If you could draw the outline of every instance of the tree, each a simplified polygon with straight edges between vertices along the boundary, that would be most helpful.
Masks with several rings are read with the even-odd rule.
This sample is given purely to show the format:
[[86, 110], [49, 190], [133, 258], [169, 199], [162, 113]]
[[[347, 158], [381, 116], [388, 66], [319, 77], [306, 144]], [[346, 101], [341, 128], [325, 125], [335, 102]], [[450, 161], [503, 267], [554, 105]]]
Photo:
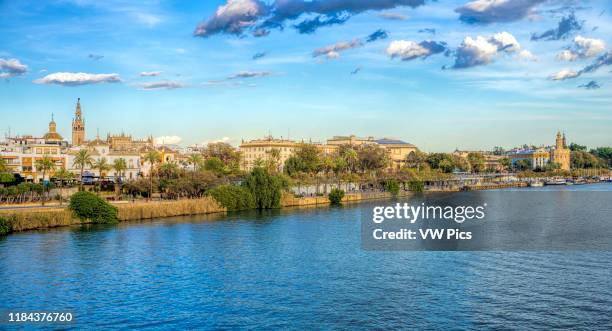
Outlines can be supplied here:
[[522, 171], [531, 170], [532, 168], [532, 164], [531, 160], [525, 159], [520, 159], [514, 163], [514, 166], [517, 170]]
[[64, 185], [63, 182], [66, 181], [71, 180], [74, 176], [74, 174], [63, 167], [62, 167], [56, 171], [54, 175], [59, 180], [60, 196], [60, 207], [63, 203], [63, 189]]
[[274, 148], [272, 148], [268, 153], [268, 158], [266, 161], [266, 167], [270, 173], [275, 173], [279, 172], [281, 157], [281, 153], [280, 149]]
[[197, 154], [191, 154], [187, 159], [187, 163], [193, 166], [193, 170], [196, 171], [198, 171], [202, 165], [203, 161], [203, 159], [201, 155]]
[[79, 167], [80, 171], [80, 175], [79, 180], [80, 180], [79, 189], [81, 192], [83, 189], [83, 177], [84, 169], [87, 165], [91, 167], [94, 161], [93, 157], [89, 151], [85, 149], [81, 149], [76, 154], [73, 162], [73, 166], [78, 167]]
[[427, 155], [424, 153], [418, 150], [415, 151], [410, 153], [409, 153], [407, 157], [406, 158], [406, 165], [410, 168], [415, 168], [420, 171], [422, 164], [426, 162]]
[[55, 163], [53, 159], [48, 155], [44, 155], [43, 157], [35, 162], [37, 172], [38, 171], [42, 171], [43, 190], [42, 195], [42, 204], [44, 207], [45, 203], [45, 188], [47, 185], [45, 181], [46, 174], [54, 169], [55, 169]]
[[152, 197], [153, 189], [153, 177], [156, 165], [161, 162], [161, 157], [160, 153], [155, 150], [150, 150], [145, 154], [144, 161], [149, 163], [150, 167], [149, 172], [149, 190], [148, 194], [147, 201], [150, 201]]
[[502, 166], [503, 170], [507, 171], [510, 170], [511, 166], [511, 162], [509, 158], [505, 157], [503, 159], [502, 157], [499, 161]]
[[225, 164], [220, 158], [216, 157], [209, 157], [204, 163], [204, 169], [215, 173], [219, 175], [224, 174], [225, 172]]
[[243, 187], [245, 187], [251, 192], [255, 199], [255, 204], [258, 209], [271, 209], [280, 207], [280, 202], [283, 186], [283, 182], [279, 176], [271, 175], [265, 168], [255, 168], [243, 182]]
[[387, 167], [389, 163], [389, 159], [386, 150], [376, 145], [372, 144], [365, 144], [360, 146], [360, 147], [357, 151], [359, 158], [360, 167], [364, 172], [369, 171], [373, 172], [374, 171], [383, 169]]
[[476, 173], [480, 173], [486, 170], [485, 167], [485, 158], [483, 154], [481, 153], [475, 152], [471, 152], [469, 153], [468, 154], [467, 159], [472, 170], [472, 172]]
[[126, 160], [122, 158], [117, 158], [119, 159], [115, 159], [112, 166], [115, 172], [115, 182], [117, 186], [118, 184], [118, 194], [121, 194], [123, 182], [124, 173], [127, 169], [127, 165]]
[[311, 144], [301, 143], [296, 150], [295, 155], [298, 159], [300, 159], [303, 167], [302, 171], [313, 174], [317, 173], [319, 171], [320, 163], [320, 154], [319, 150], [316, 146]]
[[111, 169], [111, 165], [110, 165], [105, 157], [102, 157], [96, 161], [92, 164], [92, 168], [97, 170], [99, 171], [98, 190], [101, 191], [101, 182], [103, 181], [105, 172]]
[[0, 158], [0, 173], [8, 172], [8, 167], [7, 163], [5, 159]]
[[605, 165], [605, 161], [590, 153], [584, 152], [586, 151], [577, 150], [571, 152], [571, 158], [570, 156], [571, 164], [571, 168], [576, 169], [594, 168], [598, 168]]
[[585, 152], [587, 151], [587, 147], [583, 145], [579, 145], [575, 143], [570, 143], [569, 148], [572, 151], [580, 151]]
[[612, 167], [612, 147], [599, 147], [591, 150], [590, 153], [606, 161], [608, 167]]
[[451, 160], [447, 159], [442, 159], [438, 164], [438, 169], [439, 169], [446, 173], [450, 173], [454, 170], [454, 166]]

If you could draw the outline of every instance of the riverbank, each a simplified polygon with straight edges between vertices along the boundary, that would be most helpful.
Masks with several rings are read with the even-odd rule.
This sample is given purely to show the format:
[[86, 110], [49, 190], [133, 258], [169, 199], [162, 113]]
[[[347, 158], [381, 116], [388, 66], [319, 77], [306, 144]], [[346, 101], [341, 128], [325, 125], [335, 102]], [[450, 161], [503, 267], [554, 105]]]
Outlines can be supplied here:
[[[213, 198], [207, 197], [199, 199], [194, 199], [159, 201], [144, 202], [144, 201], [113, 204], [118, 208], [118, 218], [120, 222], [125, 222], [169, 217], [219, 213], [227, 212], [227, 209], [218, 204]], [[17, 232], [75, 225], [86, 224], [90, 223], [77, 218], [67, 207], [55, 207], [25, 208], [0, 210], [0, 216], [10, 221], [12, 232]], [[326, 196], [304, 197], [298, 198], [286, 195], [281, 199], [281, 207], [295, 207], [306, 206], [329, 205], [330, 201]], [[365, 193], [352, 193], [346, 194], [342, 201], [346, 203], [353, 203], [371, 200], [392, 198], [391, 194], [387, 192], [369, 192]], [[412, 192], [400, 192], [399, 196], [404, 197], [412, 196]]]

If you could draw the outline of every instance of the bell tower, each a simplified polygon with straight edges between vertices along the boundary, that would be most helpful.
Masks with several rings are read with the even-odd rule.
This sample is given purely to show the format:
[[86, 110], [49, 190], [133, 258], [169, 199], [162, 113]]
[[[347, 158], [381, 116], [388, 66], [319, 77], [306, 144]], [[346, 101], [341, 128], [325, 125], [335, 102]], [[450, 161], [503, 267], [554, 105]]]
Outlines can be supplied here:
[[75, 116], [72, 122], [72, 146], [79, 146], [85, 144], [85, 123], [82, 117], [82, 112], [80, 102], [80, 98], [78, 98], [77, 101], [75, 113]]

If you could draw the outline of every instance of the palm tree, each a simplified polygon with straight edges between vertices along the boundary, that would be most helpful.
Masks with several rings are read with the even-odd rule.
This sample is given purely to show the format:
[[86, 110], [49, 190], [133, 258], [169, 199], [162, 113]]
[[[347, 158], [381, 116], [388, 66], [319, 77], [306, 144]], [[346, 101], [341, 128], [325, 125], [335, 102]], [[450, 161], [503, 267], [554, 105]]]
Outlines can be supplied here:
[[155, 165], [160, 162], [161, 162], [161, 155], [155, 150], [151, 150], [144, 156], [144, 161], [149, 163], [150, 165], [149, 176], [149, 192], [147, 200], [150, 201], [152, 197], [153, 187], [153, 174], [155, 169]]
[[94, 161], [93, 157], [89, 151], [85, 149], [81, 149], [76, 154], [73, 162], [73, 166], [81, 168], [80, 169], [80, 181], [79, 190], [82, 191], [83, 189], [83, 175], [84, 169], [87, 165], [91, 167]]
[[193, 168], [194, 172], [199, 170], [203, 162], [203, 159], [201, 155], [197, 154], [193, 154], [189, 156], [187, 160], [187, 163], [193, 165]]
[[71, 180], [74, 176], [74, 174], [66, 169], [65, 167], [62, 167], [55, 172], [55, 177], [59, 180], [60, 194], [60, 206], [62, 205], [63, 201], [63, 181], [66, 180]]
[[45, 203], [45, 178], [47, 173], [55, 168], [55, 163], [53, 159], [48, 155], [44, 155], [43, 157], [35, 162], [37, 171], [42, 171], [43, 190], [42, 195], [42, 204], [44, 207]]
[[92, 168], [98, 170], [100, 174], [98, 182], [99, 191], [101, 191], [101, 181], [103, 181], [104, 177], [104, 172], [108, 170], [110, 170], [111, 166], [107, 161], [107, 160], [104, 156], [97, 161], [92, 164]]
[[121, 158], [117, 159], [115, 159], [112, 166], [115, 171], [115, 182], [119, 184], [119, 188], [118, 193], [120, 194], [122, 189], [121, 186], [123, 182], [123, 175], [125, 171], [126, 169], [127, 171], [127, 164], [125, 159]]

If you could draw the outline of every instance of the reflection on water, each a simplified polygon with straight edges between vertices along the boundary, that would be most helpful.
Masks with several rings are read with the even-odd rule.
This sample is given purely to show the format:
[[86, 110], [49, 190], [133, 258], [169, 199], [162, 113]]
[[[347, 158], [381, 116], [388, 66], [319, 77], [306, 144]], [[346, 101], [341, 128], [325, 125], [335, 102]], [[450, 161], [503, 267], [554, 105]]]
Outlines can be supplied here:
[[232, 328], [243, 326], [258, 328], [377, 328], [487, 328], [492, 329], [561, 328], [612, 329], [612, 252], [371, 252], [360, 249], [360, 206], [352, 206], [237, 213], [176, 218], [108, 226], [93, 226], [22, 233], [0, 239], [0, 309], [27, 310], [72, 310], [76, 316], [75, 327], [120, 328]]

